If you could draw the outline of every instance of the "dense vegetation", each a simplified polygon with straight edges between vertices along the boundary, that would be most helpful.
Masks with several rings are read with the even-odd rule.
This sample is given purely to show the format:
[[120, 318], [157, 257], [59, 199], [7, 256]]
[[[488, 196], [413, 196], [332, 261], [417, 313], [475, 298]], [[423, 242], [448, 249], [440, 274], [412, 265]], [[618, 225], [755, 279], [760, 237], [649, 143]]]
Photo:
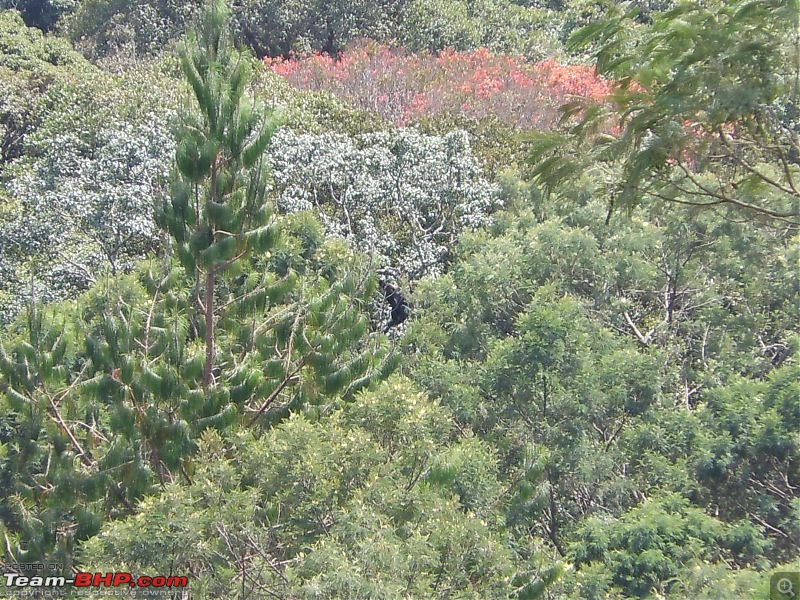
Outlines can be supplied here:
[[[0, 527], [5, 574], [21, 563], [42, 563], [59, 575], [81, 570], [188, 576], [191, 598], [768, 599], [772, 573], [798, 569], [800, 520], [800, 9], [791, 1], [652, 2], [610, 7], [580, 0], [542, 2], [431, 0], [388, 2], [101, 0], [0, 0], [0, 116]], [[383, 334], [389, 315], [379, 278], [397, 286], [412, 306], [411, 318]]]

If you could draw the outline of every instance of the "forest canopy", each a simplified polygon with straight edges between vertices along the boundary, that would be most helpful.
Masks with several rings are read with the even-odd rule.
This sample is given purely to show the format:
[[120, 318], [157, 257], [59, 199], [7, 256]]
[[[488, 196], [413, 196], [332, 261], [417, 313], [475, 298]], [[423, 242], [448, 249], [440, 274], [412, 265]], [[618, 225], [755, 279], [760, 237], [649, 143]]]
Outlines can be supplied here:
[[18, 577], [114, 572], [187, 578], [183, 598], [486, 598], [594, 600], [776, 598], [776, 577], [800, 578], [800, 328], [800, 11], [796, 2], [752, 0], [607, 4], [582, 0], [293, 1], [251, 0], [0, 0], [0, 528], [5, 596], [21, 591]]

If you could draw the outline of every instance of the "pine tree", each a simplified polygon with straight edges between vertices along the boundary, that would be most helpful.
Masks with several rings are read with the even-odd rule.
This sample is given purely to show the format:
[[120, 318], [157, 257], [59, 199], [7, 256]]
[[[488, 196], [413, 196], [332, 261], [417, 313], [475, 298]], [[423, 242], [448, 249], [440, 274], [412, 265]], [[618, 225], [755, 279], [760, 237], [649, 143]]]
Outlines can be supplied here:
[[212, 382], [215, 351], [216, 287], [222, 277], [253, 251], [265, 252], [275, 243], [277, 230], [270, 220], [271, 212], [265, 200], [267, 183], [269, 179], [264, 153], [277, 123], [273, 115], [266, 115], [255, 101], [245, 96], [252, 63], [247, 56], [233, 48], [227, 28], [230, 10], [222, 0], [211, 0], [202, 14], [197, 32], [191, 34], [180, 55], [182, 70], [190, 85], [199, 113], [186, 113], [176, 155], [177, 171], [170, 204], [164, 210], [163, 221], [172, 236], [177, 255], [186, 271], [197, 277], [195, 304], [203, 314], [206, 356], [203, 374], [203, 387], [207, 388]]
[[326, 242], [320, 223], [308, 214], [277, 219], [267, 200], [268, 169], [263, 154], [277, 122], [245, 94], [252, 62], [234, 49], [225, 28], [229, 9], [217, 0], [212, 0], [182, 53], [182, 63], [198, 108], [186, 114], [179, 136], [171, 198], [158, 217], [172, 236], [174, 255], [155, 257], [135, 273], [108, 278], [72, 304], [50, 310], [32, 306], [19, 334], [4, 336], [0, 345], [0, 457], [0, 480], [10, 493], [0, 501], [6, 554], [15, 562], [48, 561], [68, 564], [76, 543], [95, 534], [104, 520], [136, 512], [138, 500], [172, 482], [192, 483], [197, 438], [208, 428], [228, 433], [238, 428], [260, 427], [284, 418], [293, 409], [318, 415], [321, 409], [387, 375], [397, 363], [397, 355], [389, 353], [385, 336], [370, 334], [367, 307], [377, 286], [366, 265], [344, 243]]

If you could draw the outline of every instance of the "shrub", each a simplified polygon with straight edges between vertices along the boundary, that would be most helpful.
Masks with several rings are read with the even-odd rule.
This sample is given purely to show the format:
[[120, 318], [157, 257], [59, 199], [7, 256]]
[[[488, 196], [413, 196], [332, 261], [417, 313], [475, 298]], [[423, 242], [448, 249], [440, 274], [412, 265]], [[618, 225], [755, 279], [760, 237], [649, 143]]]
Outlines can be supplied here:
[[288, 59], [278, 58], [264, 59], [269, 69], [285, 78], [296, 88], [312, 91], [329, 91], [361, 110], [373, 112], [401, 126], [416, 118], [444, 113], [453, 113], [477, 119], [494, 115], [502, 121], [526, 130], [547, 130], [556, 122], [559, 107], [572, 97], [578, 97], [599, 100], [610, 92], [610, 83], [596, 76], [590, 67], [575, 65], [563, 65], [551, 60], [530, 63], [512, 56], [495, 54], [484, 48], [467, 52], [447, 50], [435, 55], [394, 51], [371, 41], [353, 46], [336, 59], [321, 53], [293, 55]]

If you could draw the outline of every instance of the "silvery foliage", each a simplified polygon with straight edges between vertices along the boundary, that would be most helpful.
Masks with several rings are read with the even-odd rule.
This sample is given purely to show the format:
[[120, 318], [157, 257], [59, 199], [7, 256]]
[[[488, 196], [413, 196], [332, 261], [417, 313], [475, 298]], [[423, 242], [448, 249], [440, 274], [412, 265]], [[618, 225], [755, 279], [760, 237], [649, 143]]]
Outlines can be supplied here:
[[397, 268], [412, 279], [440, 272], [459, 232], [488, 224], [492, 210], [500, 206], [498, 188], [481, 176], [480, 167], [472, 152], [466, 131], [454, 131], [442, 136], [424, 135], [413, 129], [401, 129], [349, 137], [336, 133], [300, 134], [284, 128], [275, 134], [270, 151], [280, 209], [289, 212], [312, 209], [318, 212], [330, 235], [341, 236], [360, 249], [373, 255], [377, 265]]
[[29, 295], [48, 302], [72, 296], [85, 289], [105, 273], [115, 273], [127, 270], [157, 244], [158, 234], [154, 219], [154, 208], [165, 196], [174, 149], [174, 141], [166, 123], [162, 119], [152, 116], [137, 124], [122, 122], [111, 123], [97, 132], [71, 130], [31, 142], [31, 159], [17, 162], [9, 171], [12, 176], [6, 187], [12, 214], [6, 214], [0, 223], [0, 261], [4, 264], [14, 264], [20, 288], [17, 295], [23, 306]]

